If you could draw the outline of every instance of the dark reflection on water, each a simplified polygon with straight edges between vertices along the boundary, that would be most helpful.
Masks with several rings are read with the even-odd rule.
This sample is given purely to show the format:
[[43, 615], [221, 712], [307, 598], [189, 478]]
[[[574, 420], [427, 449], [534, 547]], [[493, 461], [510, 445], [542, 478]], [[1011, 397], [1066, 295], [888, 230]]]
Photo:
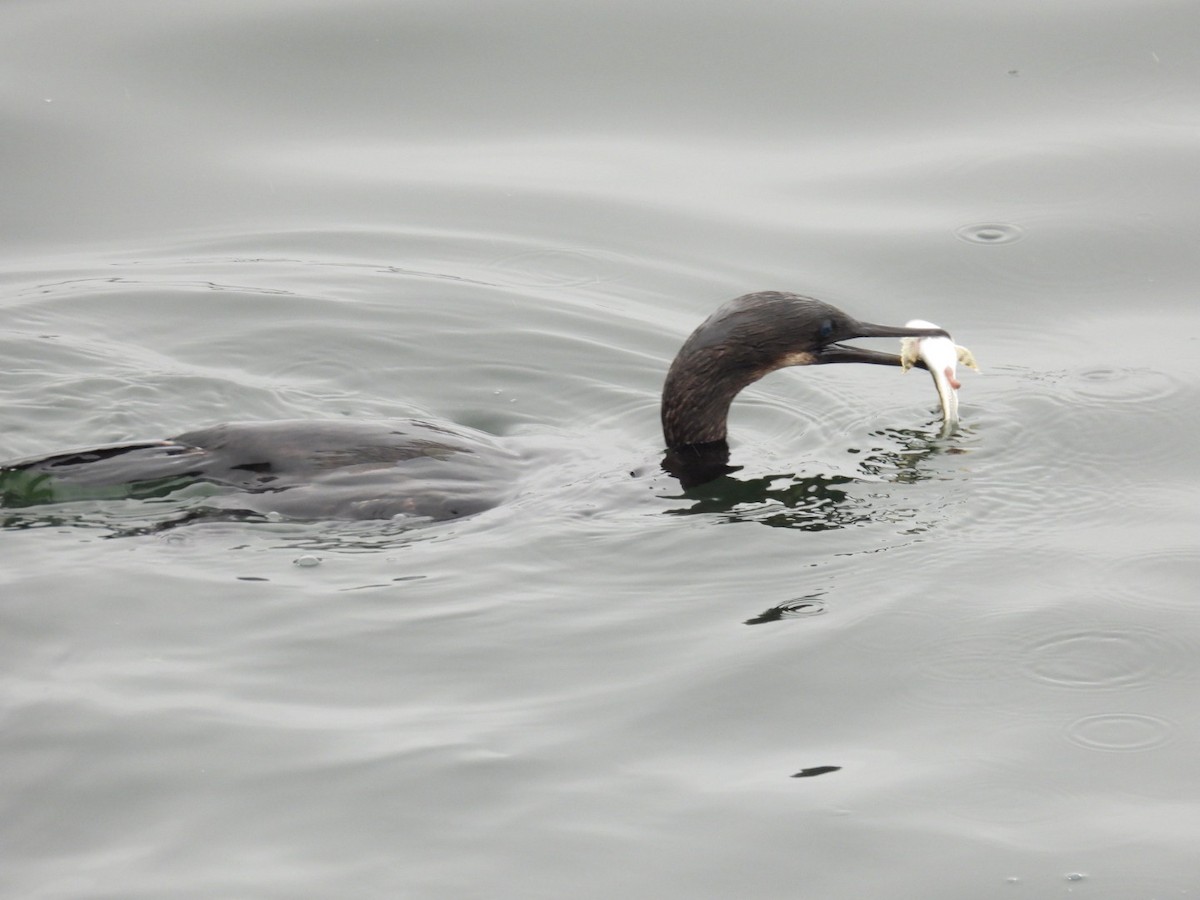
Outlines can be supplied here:
[[0, 529], [25, 530], [44, 528], [76, 528], [101, 532], [98, 536], [104, 538], [121, 538], [153, 535], [170, 531], [181, 526], [205, 522], [270, 522], [269, 517], [250, 511], [204, 507], [176, 511], [164, 517], [158, 507], [148, 507], [146, 512], [135, 515], [98, 506], [88, 505], [84, 510], [73, 509], [68, 505], [60, 505], [49, 511], [42, 507], [20, 508], [6, 514], [0, 519]]
[[[673, 515], [718, 515], [731, 522], [753, 521], [771, 526], [807, 531], [825, 531], [868, 523], [880, 517], [876, 499], [853, 492], [852, 487], [863, 483], [859, 478], [843, 475], [780, 473], [753, 478], [739, 478], [732, 474], [742, 467], [724, 466], [725, 474], [698, 485], [683, 477], [684, 493], [666, 498], [690, 501], [691, 505], [666, 511]], [[941, 455], [967, 452], [958, 444], [963, 433], [916, 429], [884, 429], [871, 434], [888, 442], [868, 449], [851, 448], [848, 453], [864, 454], [858, 465], [863, 475], [897, 484], [912, 484], [945, 476], [931, 463]], [[663, 468], [679, 477], [669, 453]], [[717, 459], [707, 461], [711, 470], [717, 471]]]
[[[859, 462], [859, 468], [864, 474], [885, 478], [896, 483], [911, 484], [939, 477], [939, 473], [926, 465], [937, 456], [959, 454], [967, 452], [960, 444], [962, 440], [970, 436], [970, 432], [960, 431], [948, 432], [944, 429], [935, 432], [922, 429], [882, 429], [871, 434], [876, 437], [882, 438], [899, 446], [887, 447], [872, 447]], [[850, 453], [864, 452], [853, 448]]]
[[791, 776], [793, 778], [802, 778], [813, 777], [834, 772], [840, 771], [843, 767], [832, 765], [822, 765], [803, 769]]
[[823, 594], [818, 593], [788, 601], [776, 605], [749, 619], [745, 620], [744, 624], [750, 625], [763, 624], [780, 621], [789, 618], [809, 617], [824, 614], [826, 610], [826, 606], [820, 598]]
[[668, 510], [669, 515], [720, 515], [728, 521], [755, 521], [776, 527], [784, 527], [807, 531], [820, 531], [839, 528], [869, 519], [867, 511], [853, 508], [855, 502], [840, 486], [854, 483], [855, 479], [845, 476], [799, 476], [792, 472], [743, 480], [729, 475], [687, 490], [678, 499], [693, 501], [691, 506]]

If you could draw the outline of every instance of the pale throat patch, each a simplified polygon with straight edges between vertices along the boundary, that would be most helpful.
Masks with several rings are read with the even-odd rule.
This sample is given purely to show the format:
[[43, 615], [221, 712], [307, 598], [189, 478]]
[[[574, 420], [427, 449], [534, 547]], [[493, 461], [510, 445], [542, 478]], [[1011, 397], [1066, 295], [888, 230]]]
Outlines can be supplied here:
[[816, 361], [816, 354], [806, 351], [796, 351], [786, 354], [780, 358], [773, 368], [780, 368], [792, 366], [814, 365]]

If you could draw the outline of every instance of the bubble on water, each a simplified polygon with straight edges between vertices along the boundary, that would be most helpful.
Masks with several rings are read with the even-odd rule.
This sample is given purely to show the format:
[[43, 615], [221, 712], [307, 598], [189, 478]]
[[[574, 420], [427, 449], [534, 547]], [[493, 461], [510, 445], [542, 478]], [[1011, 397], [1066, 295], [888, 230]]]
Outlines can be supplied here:
[[309, 554], [305, 554], [295, 559], [294, 564], [300, 567], [315, 567], [320, 565], [322, 561], [321, 557]]
[[1021, 240], [1025, 234], [1024, 229], [1017, 225], [1009, 223], [976, 223], [962, 226], [955, 231], [956, 236], [963, 240], [974, 243], [987, 244], [998, 244], [1011, 243]]

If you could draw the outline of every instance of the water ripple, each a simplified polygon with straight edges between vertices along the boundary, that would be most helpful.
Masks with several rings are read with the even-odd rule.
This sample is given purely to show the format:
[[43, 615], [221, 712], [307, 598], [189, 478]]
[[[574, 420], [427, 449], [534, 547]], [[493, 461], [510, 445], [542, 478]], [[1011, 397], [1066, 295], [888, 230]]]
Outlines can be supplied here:
[[545, 287], [573, 287], [607, 282], [617, 279], [618, 268], [614, 260], [607, 255], [593, 251], [578, 249], [539, 249], [523, 251], [494, 260], [492, 266], [498, 283], [514, 286]]
[[1178, 609], [1195, 610], [1198, 604], [1196, 593], [1200, 580], [1200, 550], [1194, 546], [1179, 546], [1152, 550], [1135, 555], [1124, 555], [1107, 560], [1099, 577], [1104, 583], [1120, 587], [1116, 593], [1117, 598], [1133, 604], [1159, 608], [1169, 607]]
[[970, 783], [956, 785], [945, 796], [949, 813], [958, 817], [974, 821], [1011, 825], [1036, 822], [1066, 816], [1073, 805], [1069, 802], [1071, 794], [1047, 778], [1036, 780], [1036, 776], [1028, 770], [1005, 768], [992, 771], [980, 771], [972, 776]]
[[1120, 629], [1088, 628], [1072, 628], [1028, 642], [1016, 653], [1016, 662], [1030, 680], [1056, 688], [1105, 691], [1142, 688], [1177, 676], [1184, 667], [1183, 661], [1191, 652], [1182, 639], [1164, 635], [1155, 630], [1126, 624]]
[[[1077, 578], [1069, 569], [1056, 580], [1053, 575], [1031, 580], [1029, 590], [1043, 592], [1023, 609], [1010, 590], [997, 594], [993, 603], [986, 594], [969, 607], [941, 603], [913, 619], [914, 611], [906, 610], [899, 626], [894, 612], [886, 619], [888, 643], [855, 640], [873, 653], [894, 646], [896, 634], [909, 633], [916, 650], [907, 657], [910, 668], [904, 700], [917, 706], [967, 711], [987, 707], [989, 715], [1028, 720], [1043, 717], [1062, 691], [1102, 694], [1137, 691], [1166, 684], [1190, 683], [1197, 669], [1186, 631], [1160, 621], [1145, 625], [1124, 608], [1113, 606], [1107, 616], [1097, 610], [1106, 603], [1085, 595], [1087, 621], [1081, 621], [1080, 606], [1067, 597], [1047, 606], [1045, 595], [1056, 595], [1060, 584], [1072, 584]], [[1031, 703], [1030, 682], [1054, 692], [1041, 701]], [[1031, 571], [1050, 564], [1051, 554], [1027, 561]]]
[[[1145, 478], [1145, 472], [1190, 472], [1194, 453], [1187, 443], [1177, 439], [1179, 412], [1196, 406], [1193, 389], [1172, 375], [1153, 368], [1092, 366], [1060, 371], [1022, 371], [998, 369], [987, 381], [988, 395], [980, 413], [972, 417], [970, 427], [982, 437], [971, 459], [972, 511], [994, 523], [997, 519], [1013, 523], [1012, 536], [1030, 537], [1052, 533], [1059, 542], [1072, 536], [1061, 523], [1080, 514], [1094, 524], [1111, 521], [1115, 504], [1153, 507], [1160, 499]], [[995, 540], [1005, 537], [1004, 530], [992, 530]]]
[[1163, 371], [1142, 367], [1097, 367], [1075, 369], [1074, 376], [1067, 379], [1071, 395], [1066, 399], [1099, 405], [1122, 403], [1148, 404], [1168, 399], [1179, 394], [1184, 388], [1180, 380]]
[[1030, 714], [1019, 701], [1007, 641], [1003, 634], [981, 632], [951, 637], [944, 637], [925, 647], [913, 660], [918, 671], [913, 680], [914, 689], [905, 697], [916, 706], [935, 709], [967, 711], [987, 707], [993, 717], [1004, 715], [1011, 718], [1027, 718]]
[[1073, 722], [1066, 728], [1067, 739], [1079, 746], [1092, 750], [1124, 752], [1137, 752], [1151, 750], [1165, 745], [1175, 739], [1177, 726], [1173, 723], [1154, 716], [1131, 713], [1107, 713], [1084, 717]]
[[744, 622], [748, 625], [769, 623], [789, 618], [802, 618], [820, 615], [826, 613], [826, 603], [820, 599], [820, 593], [784, 602], [770, 608]]
[[960, 238], [978, 243], [1005, 243], [1004, 253], [974, 253], [963, 259], [993, 284], [1005, 284], [1024, 289], [1059, 290], [1072, 292], [1140, 288], [1178, 258], [1184, 238], [1178, 230], [1154, 219], [1116, 219], [1083, 212], [1068, 214], [1058, 211], [1053, 215], [1037, 214], [1022, 220], [1024, 240], [982, 241], [978, 235], [991, 233], [988, 225], [973, 238], [959, 233]]

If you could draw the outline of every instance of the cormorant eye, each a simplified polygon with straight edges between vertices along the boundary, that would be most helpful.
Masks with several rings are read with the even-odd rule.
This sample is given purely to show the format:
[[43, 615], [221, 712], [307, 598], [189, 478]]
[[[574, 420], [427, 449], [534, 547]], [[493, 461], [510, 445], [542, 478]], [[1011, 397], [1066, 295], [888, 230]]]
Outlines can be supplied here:
[[827, 319], [822, 321], [819, 327], [819, 336], [823, 341], [829, 338], [833, 335], [834, 327], [832, 320]]

